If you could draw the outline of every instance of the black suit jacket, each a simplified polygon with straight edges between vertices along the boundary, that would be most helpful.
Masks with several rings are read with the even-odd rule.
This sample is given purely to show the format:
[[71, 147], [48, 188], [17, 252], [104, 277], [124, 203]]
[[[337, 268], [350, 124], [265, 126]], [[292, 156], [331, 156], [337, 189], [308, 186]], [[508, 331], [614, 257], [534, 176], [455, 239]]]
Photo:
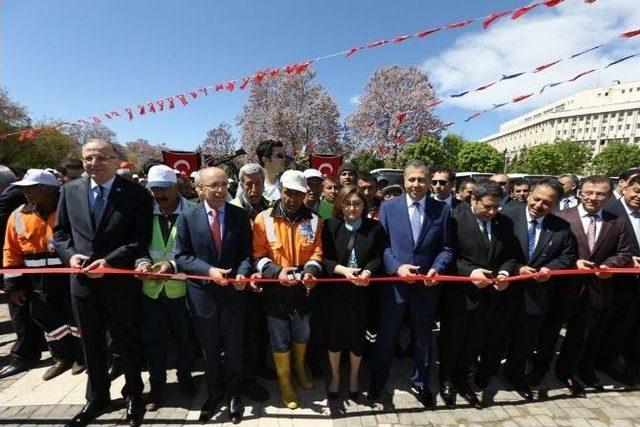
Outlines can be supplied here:
[[[516, 270], [516, 253], [517, 249], [513, 236], [513, 224], [509, 218], [499, 213], [494, 218], [491, 222], [491, 241], [487, 242], [471, 209], [470, 205], [462, 202], [452, 214], [452, 223], [456, 242], [455, 251], [456, 256], [454, 266], [454, 274], [468, 277], [474, 269], [481, 268], [497, 273], [504, 270], [512, 276]], [[445, 283], [445, 291], [449, 297], [456, 295], [465, 298], [467, 309], [474, 309], [482, 298], [486, 298], [494, 292], [493, 286], [481, 289], [470, 283]]]
[[[211, 233], [204, 203], [200, 203], [182, 213], [182, 220], [178, 222], [175, 250], [175, 261], [180, 271], [197, 275], [208, 276], [210, 267], [232, 270], [228, 277], [234, 278], [237, 274], [249, 275], [251, 271], [251, 227], [249, 217], [245, 210], [229, 203], [225, 204], [224, 222], [221, 255], [217, 252]], [[187, 280], [187, 303], [190, 311], [194, 316], [203, 317], [209, 317], [214, 314], [219, 304], [240, 304], [243, 300], [243, 292], [237, 291], [231, 286], [222, 287], [212, 282], [205, 282], [198, 280]]]
[[[379, 275], [382, 269], [382, 255], [386, 242], [385, 232], [379, 221], [364, 218], [361, 226], [356, 232], [356, 237], [354, 244], [357, 262], [361, 269], [371, 271], [373, 277]], [[349, 256], [347, 249], [351, 232], [346, 229], [343, 220], [332, 218], [324, 221], [322, 233], [323, 257], [323, 270], [332, 276], [337, 265], [347, 266]]]
[[[605, 210], [602, 213], [602, 227], [596, 241], [593, 253], [589, 253], [587, 238], [579, 214], [578, 207], [559, 211], [558, 215], [570, 223], [571, 229], [577, 243], [577, 259], [585, 259], [593, 262], [597, 266], [604, 264], [610, 267], [627, 267], [632, 265], [632, 248], [627, 224], [625, 219]], [[570, 298], [576, 298], [583, 293], [583, 287], [585, 288], [591, 305], [595, 307], [603, 307], [611, 303], [612, 286], [609, 280], [605, 280], [594, 277], [590, 278], [582, 276], [576, 278], [568, 279], [569, 284], [562, 284], [563, 293]]]
[[[575, 268], [575, 263], [577, 259], [577, 251], [575, 239], [571, 231], [570, 224], [563, 219], [551, 213], [546, 215], [541, 225], [540, 237], [530, 259], [528, 252], [528, 227], [525, 204], [512, 204], [507, 208], [503, 209], [502, 213], [513, 220], [515, 236], [518, 242], [517, 262], [521, 265], [525, 265], [537, 269], [545, 267], [551, 270], [558, 269], [568, 269]], [[522, 287], [525, 309], [529, 313], [542, 313], [546, 308], [548, 304], [553, 281], [542, 282], [530, 281], [513, 283], [511, 287]]]
[[[625, 219], [627, 226], [633, 256], [640, 256], [640, 246], [627, 212], [623, 204], [623, 199], [617, 199], [613, 198], [605, 204], [604, 209], [620, 217]], [[614, 277], [615, 285], [613, 286], [627, 288], [624, 290], [630, 290], [636, 297], [640, 297], [640, 290], [638, 284], [638, 275], [633, 274], [615, 275]]]
[[[76, 254], [89, 255], [89, 263], [103, 257], [111, 267], [118, 268], [133, 269], [135, 260], [143, 256], [146, 252], [151, 239], [152, 225], [152, 200], [146, 190], [140, 185], [116, 176], [107, 199], [99, 225], [93, 226], [89, 204], [90, 178], [82, 178], [67, 183], [62, 188], [58, 206], [58, 215], [53, 234], [54, 245], [62, 261], [68, 266], [72, 256]], [[140, 282], [132, 276], [106, 276], [102, 279], [90, 279], [83, 274], [71, 276], [71, 291], [73, 295], [83, 297], [89, 295], [91, 286], [95, 284], [107, 287], [114, 292], [128, 286], [136, 285]], [[98, 283], [106, 281], [110, 283]]]

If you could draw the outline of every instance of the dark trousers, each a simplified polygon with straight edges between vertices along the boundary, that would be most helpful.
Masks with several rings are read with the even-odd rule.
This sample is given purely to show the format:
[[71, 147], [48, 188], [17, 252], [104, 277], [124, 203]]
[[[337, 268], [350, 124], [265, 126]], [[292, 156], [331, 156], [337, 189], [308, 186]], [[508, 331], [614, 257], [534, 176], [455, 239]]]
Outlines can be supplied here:
[[247, 305], [243, 349], [243, 374], [247, 380], [253, 380], [258, 374], [259, 368], [266, 365], [266, 361], [268, 345], [268, 336], [266, 318], [264, 311], [260, 294], [250, 292], [247, 296], [246, 301]]
[[[604, 367], [610, 366], [614, 364], [620, 355], [624, 355], [627, 363], [633, 365], [633, 356], [629, 357], [629, 353], [627, 350], [629, 344], [637, 345], [638, 339], [638, 320], [640, 316], [640, 301], [637, 289], [634, 288], [640, 284], [635, 283], [633, 287], [628, 286], [628, 282], [623, 284], [613, 284], [613, 303], [606, 311], [603, 321], [603, 331], [597, 357], [597, 365]], [[627, 280], [635, 280], [637, 283], [637, 279], [630, 278]]]
[[[191, 316], [196, 334], [202, 346], [204, 356], [208, 395], [210, 399], [222, 395], [226, 389], [229, 396], [240, 396], [242, 389], [242, 360], [245, 316], [246, 306], [244, 301], [226, 305], [219, 304], [212, 316], [208, 317]], [[224, 357], [220, 356], [224, 350]]]
[[601, 335], [603, 328], [604, 307], [596, 306], [590, 302], [585, 293], [575, 305], [568, 320], [566, 335], [561, 348], [556, 364], [556, 372], [559, 377], [565, 378], [580, 373], [590, 374], [594, 372], [597, 353]]
[[51, 289], [47, 296], [32, 291], [28, 302], [33, 320], [45, 334], [46, 341], [52, 356], [56, 361], [69, 363], [76, 362], [84, 364], [84, 356], [82, 351], [78, 329], [75, 325], [71, 307], [71, 300], [68, 286], [60, 285], [58, 289]]
[[[441, 382], [452, 381], [456, 384], [466, 382], [473, 369], [479, 355], [483, 347], [487, 333], [491, 309], [491, 302], [489, 298], [484, 298], [477, 302], [476, 308], [468, 309], [464, 295], [448, 295], [446, 289], [443, 294], [440, 314], [441, 318], [440, 334], [438, 338], [440, 367], [439, 377]], [[450, 286], [466, 286], [457, 283]]]
[[[506, 354], [510, 357], [516, 357], [516, 364], [521, 363], [522, 358], [526, 361], [527, 355], [519, 355], [523, 343], [517, 342], [522, 340], [523, 335], [517, 335], [514, 326], [519, 316], [526, 316], [521, 303], [522, 289], [516, 284], [512, 284], [509, 288], [495, 295], [494, 303], [489, 316], [490, 332], [487, 333], [479, 364], [478, 371], [488, 376], [495, 375], [500, 368], [500, 363]], [[517, 370], [509, 363], [506, 370], [511, 374], [516, 374]]]
[[21, 359], [27, 361], [38, 361], [41, 357], [41, 353], [45, 346], [44, 334], [34, 321], [31, 315], [30, 304], [26, 304], [22, 306], [16, 304], [7, 297], [10, 316], [12, 326], [17, 337], [11, 349], [11, 353], [15, 359]]
[[142, 332], [146, 359], [150, 376], [150, 384], [155, 388], [161, 389], [166, 385], [167, 352], [169, 333], [173, 335], [176, 345], [176, 365], [177, 375], [179, 380], [190, 378], [193, 366], [194, 356], [192, 341], [192, 327], [184, 297], [169, 299], [163, 291], [156, 300], [142, 294]]
[[554, 358], [556, 346], [560, 332], [572, 309], [577, 302], [577, 296], [563, 292], [563, 286], [568, 286], [560, 282], [551, 297], [550, 306], [544, 316], [540, 326], [536, 346], [535, 344], [536, 352], [532, 359], [533, 369], [537, 371], [546, 373], [549, 369]]
[[74, 295], [72, 299], [74, 315], [82, 333], [82, 346], [86, 356], [88, 378], [86, 394], [87, 401], [96, 401], [110, 399], [109, 391], [111, 382], [108, 376], [109, 355], [106, 336], [107, 327], [119, 351], [126, 382], [122, 392], [123, 397], [140, 398], [144, 387], [141, 377], [141, 368], [143, 364], [144, 356], [139, 318], [141, 310], [140, 305], [140, 287], [134, 284], [112, 283], [100, 280], [93, 284], [86, 298]]
[[412, 284], [401, 283], [397, 285], [406, 288], [405, 298], [399, 299], [391, 284], [383, 284], [380, 296], [380, 326], [372, 357], [372, 381], [375, 386], [382, 387], [388, 378], [395, 347], [396, 338], [404, 317], [405, 311], [409, 309], [414, 363], [413, 375], [410, 380], [412, 385], [420, 387], [428, 385], [431, 362], [431, 349], [432, 323], [437, 309], [441, 286], [427, 287], [420, 283]]

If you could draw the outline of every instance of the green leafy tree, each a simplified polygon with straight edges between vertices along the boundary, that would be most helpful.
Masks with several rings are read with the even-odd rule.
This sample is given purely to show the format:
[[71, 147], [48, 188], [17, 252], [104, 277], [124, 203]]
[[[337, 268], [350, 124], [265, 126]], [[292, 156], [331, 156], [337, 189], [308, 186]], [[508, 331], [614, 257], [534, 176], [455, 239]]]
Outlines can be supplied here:
[[584, 170], [591, 157], [591, 151], [586, 145], [573, 141], [561, 141], [550, 144], [543, 144], [526, 149], [522, 152], [519, 160], [514, 168], [515, 172], [556, 175], [567, 172], [580, 173]]
[[455, 134], [449, 134], [444, 137], [441, 142], [443, 147], [450, 157], [450, 158], [446, 163], [453, 166], [457, 164], [458, 154], [463, 147], [470, 142], [459, 135]]
[[360, 171], [364, 171], [369, 172], [372, 170], [379, 168], [383, 168], [385, 164], [384, 160], [382, 159], [374, 152], [372, 150], [364, 149], [354, 154], [351, 158], [350, 162]]
[[436, 165], [453, 166], [451, 157], [441, 142], [433, 136], [424, 136], [419, 140], [407, 145], [395, 166], [402, 168], [411, 160], [420, 160], [429, 165]]
[[17, 170], [25, 170], [31, 168], [56, 168], [66, 157], [79, 157], [80, 153], [80, 149], [72, 138], [51, 128], [47, 128], [39, 133], [33, 140], [21, 142], [8, 139], [3, 141], [5, 160], [9, 166]]
[[627, 169], [640, 165], [640, 147], [620, 141], [616, 141], [609, 144], [600, 151], [593, 159], [593, 167], [595, 172], [608, 176], [617, 176], [621, 172]]
[[496, 149], [485, 142], [464, 142], [457, 153], [456, 170], [461, 171], [492, 173], [502, 171], [503, 167], [503, 155]]

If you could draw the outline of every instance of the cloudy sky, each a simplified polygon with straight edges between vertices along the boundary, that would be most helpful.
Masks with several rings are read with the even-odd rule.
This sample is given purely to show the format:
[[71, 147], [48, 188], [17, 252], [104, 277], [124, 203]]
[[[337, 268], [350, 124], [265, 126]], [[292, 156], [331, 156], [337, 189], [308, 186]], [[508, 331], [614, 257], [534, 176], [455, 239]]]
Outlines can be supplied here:
[[[525, 5], [523, 0], [407, 0], [396, 2], [377, 0], [331, 0], [296, 2], [292, 0], [181, 1], [165, 0], [66, 0], [7, 0], [0, 2], [0, 84], [36, 118], [73, 120], [146, 102], [226, 80], [238, 79], [264, 68], [280, 66], [388, 38]], [[554, 8], [538, 7], [515, 22], [505, 17], [484, 31], [478, 22], [457, 30], [441, 31], [423, 39], [413, 39], [315, 63], [317, 79], [333, 96], [344, 118], [357, 107], [357, 99], [374, 70], [391, 64], [422, 67], [446, 102], [434, 111], [445, 121], [456, 121], [451, 130], [474, 140], [496, 131], [500, 123], [541, 105], [585, 88], [609, 84], [614, 80], [640, 80], [640, 59], [636, 58], [601, 73], [594, 73], [574, 83], [556, 87], [517, 105], [508, 106], [467, 123], [462, 122], [470, 113], [538, 89], [546, 83], [567, 79], [584, 70], [599, 67], [625, 55], [640, 51], [640, 37], [617, 41], [604, 48], [537, 73], [506, 81], [482, 92], [452, 99], [447, 95], [478, 86], [507, 74], [530, 70], [543, 63], [560, 59], [615, 38], [620, 32], [640, 28], [640, 0], [599, 0], [589, 5], [580, 0], [566, 0]], [[180, 149], [193, 149], [209, 130], [224, 120], [233, 125], [247, 98], [246, 90], [199, 97], [187, 106], [154, 115], [109, 122], [121, 141], [144, 138]]]

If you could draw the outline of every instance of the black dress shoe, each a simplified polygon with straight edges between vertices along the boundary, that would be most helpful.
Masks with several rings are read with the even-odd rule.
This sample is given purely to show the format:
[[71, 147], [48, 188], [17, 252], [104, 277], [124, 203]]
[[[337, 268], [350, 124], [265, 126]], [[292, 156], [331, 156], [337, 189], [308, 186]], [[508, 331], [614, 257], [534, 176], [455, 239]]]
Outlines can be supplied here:
[[374, 385], [371, 385], [368, 391], [367, 396], [368, 399], [370, 404], [374, 403], [379, 401], [382, 393], [382, 388]]
[[585, 391], [583, 387], [575, 377], [565, 377], [567, 378], [560, 377], [556, 378], [561, 381], [570, 391], [574, 397], [581, 398], [585, 398], [586, 396]]
[[237, 424], [241, 422], [244, 410], [244, 406], [239, 396], [232, 396], [229, 400], [228, 409], [229, 407], [229, 413], [230, 419], [233, 424]]
[[327, 388], [326, 392], [327, 396], [327, 399], [331, 401], [334, 401], [340, 398], [340, 392], [338, 391], [334, 392], [330, 391], [328, 387]]
[[431, 392], [428, 387], [419, 387], [415, 386], [411, 388], [415, 394], [418, 400], [425, 408], [430, 409], [434, 409], [436, 405], [436, 401], [434, 396]]
[[605, 390], [599, 379], [594, 371], [590, 373], [582, 373], [578, 375], [580, 379], [586, 386], [595, 390], [599, 392], [603, 392]]
[[40, 361], [36, 360], [31, 360], [17, 359], [12, 363], [0, 369], [0, 379], [8, 377], [25, 371], [30, 369], [34, 366]]
[[443, 400], [447, 408], [454, 408], [456, 403], [456, 392], [452, 382], [448, 381], [444, 381], [441, 385], [440, 389], [440, 393]]
[[222, 399], [222, 394], [215, 396], [208, 399], [203, 406], [200, 413], [199, 420], [201, 423], [205, 423], [209, 421], [218, 411], [218, 407]]
[[524, 379], [514, 377], [514, 376], [505, 375], [505, 379], [511, 384], [513, 390], [517, 393], [524, 399], [527, 401], [534, 401], [534, 396], [532, 391]]
[[527, 383], [533, 386], [534, 387], [538, 387], [542, 381], [546, 373], [534, 368], [527, 376]]
[[108, 400], [104, 401], [90, 401], [86, 403], [80, 412], [69, 421], [66, 425], [66, 427], [83, 427], [87, 425], [105, 412], [112, 402]]
[[473, 389], [471, 387], [467, 382], [461, 382], [463, 383], [456, 384], [457, 392], [473, 407], [479, 410], [483, 409], [482, 403], [481, 403]]
[[474, 379], [475, 383], [479, 389], [480, 389], [484, 390], [488, 385], [490, 380], [490, 376], [484, 372], [480, 371], [478, 371], [475, 376]]
[[144, 407], [141, 398], [137, 397], [135, 398], [127, 398], [126, 405], [126, 419], [129, 426], [133, 427], [137, 427], [141, 425], [144, 414]]
[[256, 378], [248, 378], [243, 382], [242, 393], [250, 399], [256, 402], [265, 402], [269, 400], [269, 392], [254, 379]]

